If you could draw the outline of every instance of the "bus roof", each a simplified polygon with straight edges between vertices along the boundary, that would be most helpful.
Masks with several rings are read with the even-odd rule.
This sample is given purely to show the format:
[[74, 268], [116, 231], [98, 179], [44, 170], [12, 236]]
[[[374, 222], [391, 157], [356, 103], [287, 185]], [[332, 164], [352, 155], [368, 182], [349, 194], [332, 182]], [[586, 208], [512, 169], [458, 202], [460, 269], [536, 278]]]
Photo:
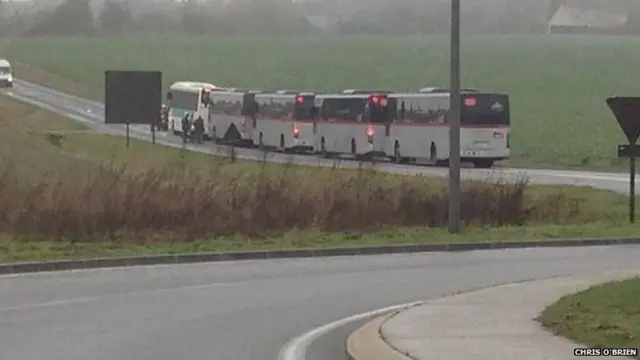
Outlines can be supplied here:
[[[389, 97], [394, 98], [449, 98], [450, 96], [448, 92], [423, 93], [419, 92], [417, 93], [398, 93], [388, 94]], [[505, 93], [499, 93], [479, 92], [475, 92], [474, 95], [508, 95]]]
[[393, 93], [393, 91], [385, 90], [376, 90], [356, 89], [344, 89], [341, 94], [386, 94]]
[[224, 88], [220, 88], [214, 85], [209, 83], [189, 81], [180, 81], [172, 84], [170, 88], [172, 90], [186, 91], [188, 92], [192, 91], [194, 92], [199, 91], [203, 88], [207, 88], [211, 90], [218, 90], [216, 91], [224, 90]]
[[274, 92], [277, 94], [284, 95], [288, 95], [297, 94], [298, 92], [297, 90], [287, 89], [281, 89]]
[[367, 99], [371, 97], [372, 96], [390, 96], [395, 94], [377, 93], [367, 93], [365, 94], [320, 94], [316, 95], [316, 98], [329, 99], [347, 99], [352, 98]]
[[[418, 90], [419, 93], [448, 93], [450, 89], [438, 87], [425, 87]], [[475, 89], [471, 88], [461, 88], [460, 91], [463, 92], [479, 92]]]

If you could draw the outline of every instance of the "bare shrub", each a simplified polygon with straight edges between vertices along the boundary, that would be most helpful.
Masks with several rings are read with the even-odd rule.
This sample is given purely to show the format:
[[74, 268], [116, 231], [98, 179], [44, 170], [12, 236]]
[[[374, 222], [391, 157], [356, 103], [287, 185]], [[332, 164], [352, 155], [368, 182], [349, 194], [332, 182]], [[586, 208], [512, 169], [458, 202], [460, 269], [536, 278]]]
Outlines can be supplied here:
[[[363, 168], [347, 171], [334, 168], [302, 170], [284, 165], [277, 171], [270, 171], [271, 165], [263, 164], [254, 172], [229, 171], [230, 161], [220, 161], [207, 172], [191, 170], [180, 164], [173, 164], [164, 168], [130, 172], [126, 167], [103, 164], [82, 171], [50, 172], [38, 180], [25, 184], [18, 178], [10, 161], [2, 161], [0, 168], [0, 232], [53, 238], [82, 239], [112, 237], [143, 238], [165, 234], [175, 241], [185, 241], [207, 236], [240, 235], [252, 236], [275, 235], [294, 229], [316, 229], [335, 232], [374, 231], [385, 226], [445, 226], [447, 221], [447, 194], [440, 181], [417, 177], [402, 177], [384, 174]], [[573, 209], [570, 200], [554, 194], [530, 202], [526, 197], [527, 180], [521, 179], [513, 183], [498, 181], [494, 183], [464, 185], [462, 204], [463, 223], [496, 226], [507, 225], [521, 225], [530, 221], [569, 221], [580, 214], [565, 209]]]

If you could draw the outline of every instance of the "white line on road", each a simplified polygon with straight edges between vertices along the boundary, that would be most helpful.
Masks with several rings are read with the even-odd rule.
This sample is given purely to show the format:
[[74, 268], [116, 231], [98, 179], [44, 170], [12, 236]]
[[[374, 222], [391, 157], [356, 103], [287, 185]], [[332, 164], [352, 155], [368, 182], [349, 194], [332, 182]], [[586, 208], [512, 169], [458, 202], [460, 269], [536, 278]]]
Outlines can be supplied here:
[[193, 290], [207, 289], [211, 288], [231, 285], [231, 283], [222, 283], [203, 284], [170, 288], [157, 289], [141, 291], [90, 297], [75, 298], [39, 303], [30, 304], [10, 307], [0, 308], [0, 313], [5, 312], [20, 311], [51, 307], [71, 305], [96, 301], [113, 298], [125, 297], [156, 294], [171, 292]]
[[311, 344], [316, 340], [326, 334], [336, 329], [354, 322], [396, 311], [415, 306], [421, 305], [424, 301], [415, 302], [391, 306], [380, 309], [351, 316], [329, 323], [313, 329], [289, 341], [281, 350], [277, 360], [305, 360], [307, 351]]

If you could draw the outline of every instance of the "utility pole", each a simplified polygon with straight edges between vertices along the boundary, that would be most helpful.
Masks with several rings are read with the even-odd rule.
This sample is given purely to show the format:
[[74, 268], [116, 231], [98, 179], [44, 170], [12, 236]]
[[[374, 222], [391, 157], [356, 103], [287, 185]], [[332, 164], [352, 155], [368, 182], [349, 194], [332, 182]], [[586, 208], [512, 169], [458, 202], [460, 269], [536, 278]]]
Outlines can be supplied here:
[[449, 180], [449, 198], [448, 221], [448, 229], [450, 233], [459, 233], [461, 225], [461, 209], [460, 168], [461, 164], [460, 157], [460, 120], [461, 106], [460, 83], [460, 0], [451, 0], [451, 30], [450, 53], [450, 100], [449, 125], [450, 129]]

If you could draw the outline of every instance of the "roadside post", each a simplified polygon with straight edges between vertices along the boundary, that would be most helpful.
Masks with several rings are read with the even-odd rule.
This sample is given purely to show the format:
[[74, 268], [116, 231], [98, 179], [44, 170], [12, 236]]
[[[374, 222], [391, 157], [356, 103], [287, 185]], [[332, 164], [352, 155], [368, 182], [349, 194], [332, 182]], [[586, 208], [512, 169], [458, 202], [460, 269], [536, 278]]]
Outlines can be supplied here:
[[617, 145], [618, 158], [629, 158], [629, 219], [630, 223], [635, 223], [635, 190], [636, 158], [640, 153], [640, 147], [636, 145], [640, 132], [640, 97], [611, 97], [606, 100], [607, 104], [613, 113], [620, 127], [628, 139], [628, 144]]
[[460, 176], [461, 161], [460, 156], [460, 111], [461, 106], [460, 83], [460, 17], [461, 13], [460, 4], [460, 0], [451, 0], [451, 7], [450, 72], [450, 112], [448, 121], [450, 130], [449, 135], [450, 146], [449, 161], [449, 188], [448, 231], [451, 233], [459, 233], [461, 226], [461, 199]]

